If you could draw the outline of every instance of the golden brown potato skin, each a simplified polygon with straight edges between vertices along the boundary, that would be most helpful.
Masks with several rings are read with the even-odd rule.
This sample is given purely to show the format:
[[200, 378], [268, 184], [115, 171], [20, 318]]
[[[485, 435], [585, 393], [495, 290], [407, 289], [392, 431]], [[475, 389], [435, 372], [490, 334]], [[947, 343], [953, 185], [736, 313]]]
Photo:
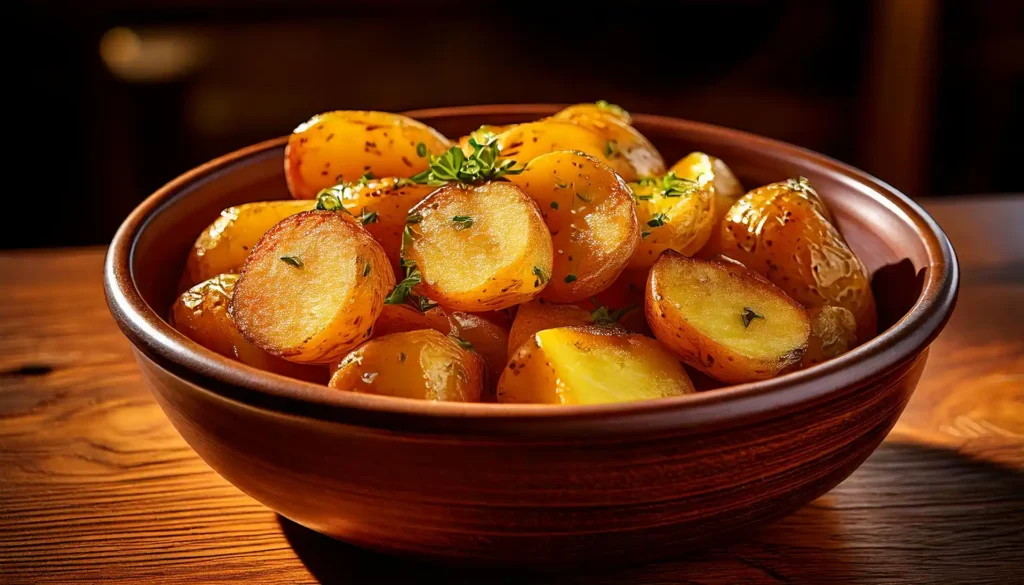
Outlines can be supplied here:
[[650, 141], [620, 116], [610, 110], [585, 104], [570, 107], [556, 114], [550, 119], [570, 122], [593, 131], [606, 140], [605, 155], [611, 159], [625, 159], [636, 176], [641, 177], [662, 175], [666, 172], [664, 159]]
[[170, 322], [173, 327], [195, 342], [217, 353], [263, 370], [312, 382], [324, 383], [328, 377], [327, 368], [320, 366], [308, 366], [292, 363], [267, 353], [249, 342], [240, 334], [229, 314], [228, 309], [238, 276], [234, 274], [221, 274], [194, 286], [180, 296], [172, 306], [170, 314]]
[[876, 308], [867, 269], [846, 243], [842, 236], [822, 212], [825, 208], [816, 195], [795, 190], [784, 182], [770, 185], [751, 191], [733, 206], [723, 222], [721, 252], [763, 275], [808, 309], [828, 304], [846, 308], [852, 312], [857, 322], [857, 340], [861, 343], [875, 336], [877, 324]]
[[628, 125], [632, 125], [632, 119], [630, 113], [619, 106], [603, 101], [592, 103], [583, 103], [571, 105], [556, 113], [550, 118], [564, 120], [570, 120], [577, 119], [581, 117], [609, 117]]
[[182, 279], [183, 289], [225, 273], [236, 273], [242, 266], [251, 249], [269, 229], [286, 217], [315, 208], [315, 201], [286, 200], [249, 203], [228, 208], [198, 237], [189, 254]]
[[335, 187], [334, 191], [339, 197], [344, 208], [380, 243], [388, 257], [396, 274], [402, 275], [403, 271], [400, 265], [402, 238], [409, 210], [437, 188], [433, 186], [415, 184], [399, 178], [384, 178], [362, 182], [348, 183]]
[[668, 171], [675, 172], [677, 176], [701, 182], [706, 185], [713, 195], [714, 201], [714, 217], [712, 221], [711, 232], [703, 248], [693, 255], [703, 258], [709, 258], [717, 253], [717, 246], [720, 240], [719, 235], [723, 219], [733, 204], [747, 192], [732, 171], [724, 161], [701, 152], [693, 152], [677, 162]]
[[273, 228], [257, 243], [242, 269], [231, 304], [231, 315], [245, 339], [271, 353], [298, 363], [329, 363], [340, 358], [356, 345], [370, 336], [373, 324], [382, 309], [384, 298], [394, 286], [395, 279], [385, 252], [366, 230], [345, 218], [346, 213], [331, 211], [309, 211], [288, 217]]
[[770, 378], [789, 366], [799, 362], [806, 349], [810, 328], [809, 318], [804, 308], [775, 286], [742, 267], [689, 258], [670, 250], [661, 255], [651, 271], [648, 282], [646, 308], [648, 322], [657, 339], [674, 351], [690, 366], [721, 381], [739, 383]]
[[498, 310], [527, 301], [541, 292], [550, 280], [552, 265], [552, 240], [536, 205], [521, 189], [508, 182], [490, 182], [472, 186], [450, 183], [440, 188], [410, 210], [410, 241], [406, 242], [404, 257], [415, 263], [421, 275], [421, 282], [415, 289], [417, 293], [452, 309], [470, 312]]
[[564, 120], [547, 119], [514, 126], [497, 135], [496, 140], [501, 153], [501, 158], [516, 161], [518, 167], [529, 162], [540, 155], [558, 151], [578, 151], [594, 157], [609, 166], [624, 179], [628, 181], [636, 180], [640, 175], [630, 162], [621, 152], [610, 147], [609, 139], [591, 127]]
[[554, 152], [538, 156], [529, 162], [522, 173], [508, 178], [520, 187], [537, 203], [551, 237], [554, 250], [554, 261], [550, 282], [539, 296], [551, 302], [568, 303], [585, 299], [607, 288], [623, 270], [640, 241], [640, 232], [630, 191], [622, 179], [609, 167], [593, 157], [573, 152]]
[[516, 350], [498, 383], [497, 396], [499, 402], [537, 404], [593, 404], [619, 402], [679, 396], [694, 391], [693, 385], [684, 369], [675, 356], [655, 340], [641, 335], [625, 334], [619, 329], [596, 327], [564, 327], [541, 330]]
[[485, 378], [485, 363], [482, 357], [474, 352], [461, 347], [450, 337], [434, 330], [420, 330], [393, 334], [373, 339], [356, 348], [341, 361], [329, 384], [334, 389], [387, 396], [437, 401], [466, 402], [479, 402]]
[[315, 199], [319, 190], [344, 182], [353, 182], [369, 172], [376, 177], [409, 177], [427, 168], [430, 154], [441, 154], [451, 146], [450, 142], [437, 131], [413, 119], [396, 114], [370, 111], [335, 111], [319, 114], [297, 127], [289, 138], [285, 151], [284, 166], [286, 180], [292, 196], [297, 199]]
[[570, 326], [583, 326], [592, 324], [592, 316], [591, 312], [575, 305], [569, 304], [551, 304], [538, 299], [520, 306], [509, 332], [507, 350], [507, 357], [510, 359], [518, 349], [538, 332], [547, 329]]
[[679, 180], [672, 183], [678, 187], [671, 189], [664, 189], [663, 178], [656, 179], [655, 184], [632, 184], [631, 188], [636, 199], [636, 212], [641, 231], [641, 241], [629, 264], [629, 270], [649, 270], [662, 251], [670, 249], [690, 257], [706, 244], [714, 228], [715, 202], [713, 187], [708, 179], [703, 177], [698, 181], [691, 183]]
[[856, 332], [856, 321], [852, 313], [847, 309], [841, 307], [827, 306], [813, 308], [808, 311], [811, 325], [811, 331], [807, 351], [801, 360], [800, 367], [804, 368], [819, 364], [845, 353], [856, 346], [857, 339]]

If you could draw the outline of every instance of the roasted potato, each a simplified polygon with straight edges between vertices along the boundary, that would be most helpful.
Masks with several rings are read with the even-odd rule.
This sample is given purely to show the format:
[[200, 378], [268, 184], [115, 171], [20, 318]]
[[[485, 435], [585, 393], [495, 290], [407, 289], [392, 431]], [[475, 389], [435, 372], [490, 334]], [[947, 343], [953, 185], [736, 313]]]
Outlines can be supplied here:
[[622, 123], [632, 125], [632, 119], [630, 114], [618, 105], [609, 103], [603, 100], [593, 103], [582, 103], [569, 106], [560, 111], [552, 116], [553, 119], [570, 120], [577, 119], [584, 116], [593, 117], [610, 117]]
[[564, 109], [553, 116], [550, 120], [567, 121], [592, 130], [605, 139], [605, 155], [610, 159], [625, 159], [637, 177], [659, 176], [665, 173], [665, 163], [661, 155], [651, 143], [625, 119], [629, 115], [619, 108], [624, 116], [611, 110], [611, 105], [604, 107], [588, 104], [581, 104]]
[[629, 270], [649, 270], [662, 251], [670, 249], [690, 257], [703, 247], [711, 235], [714, 226], [715, 206], [714, 189], [707, 175], [702, 175], [696, 180], [683, 179], [671, 172], [664, 176], [631, 185], [636, 202], [636, 213], [641, 229], [641, 242], [629, 262]]
[[419, 330], [388, 335], [370, 340], [349, 353], [340, 363], [329, 383], [330, 387], [348, 391], [397, 397], [437, 401], [478, 402], [484, 385], [485, 375], [485, 362], [479, 354], [462, 347], [451, 337], [434, 330]]
[[503, 160], [516, 160], [517, 166], [524, 164], [541, 155], [558, 151], [578, 151], [593, 156], [609, 166], [624, 179], [628, 181], [636, 180], [641, 175], [632, 165], [629, 159], [607, 138], [591, 127], [564, 120], [549, 119], [513, 126], [495, 137]]
[[268, 230], [286, 217], [314, 209], [315, 201], [284, 200], [250, 203], [228, 208], [197, 238], [187, 258], [181, 288], [186, 288], [224, 273], [236, 273], [242, 266], [251, 249]]
[[343, 184], [331, 188], [331, 192], [339, 198], [344, 209], [360, 222], [381, 245], [388, 257], [396, 274], [402, 274], [401, 261], [401, 249], [406, 219], [411, 208], [438, 187], [418, 184], [397, 178], [383, 178]]
[[808, 311], [810, 320], [810, 335], [807, 352], [803, 356], [800, 366], [805, 368], [821, 363], [844, 353], [855, 347], [857, 341], [856, 332], [856, 321], [852, 313], [846, 308], [825, 305], [820, 307], [813, 308]]
[[285, 151], [284, 163], [285, 175], [290, 193], [297, 199], [314, 199], [320, 190], [344, 182], [353, 182], [368, 174], [377, 177], [409, 177], [427, 168], [430, 154], [441, 154], [451, 146], [448, 140], [435, 130], [413, 119], [396, 114], [368, 111], [334, 111], [317, 115], [297, 127], [289, 138]]
[[857, 340], [862, 343], [875, 335], [877, 318], [874, 299], [867, 270], [823, 212], [827, 211], [816, 194], [800, 186], [806, 182], [792, 180], [766, 186], [748, 193], [731, 208], [724, 221], [721, 252], [763, 275], [797, 301], [809, 308], [830, 305], [847, 308], [857, 321]]
[[287, 218], [276, 225], [258, 242], [245, 262], [231, 302], [231, 314], [239, 330], [246, 339], [272, 354], [300, 363], [328, 363], [341, 357], [371, 334], [373, 324], [382, 309], [385, 295], [394, 287], [395, 279], [385, 252], [366, 230], [345, 218], [345, 214], [333, 211], [307, 211]]
[[695, 254], [686, 254], [708, 259], [715, 255], [723, 219], [732, 205], [745, 194], [743, 187], [730, 168], [722, 160], [701, 152], [693, 152], [677, 162], [669, 170], [681, 178], [697, 181], [707, 185], [714, 196], [714, 216], [710, 235], [704, 247]]
[[509, 180], [519, 186], [537, 203], [553, 241], [554, 261], [550, 282], [540, 296], [552, 302], [569, 303], [587, 298], [608, 287], [625, 267], [640, 241], [640, 232], [629, 188], [611, 168], [592, 157], [574, 152], [554, 152], [537, 156], [529, 162], [521, 174], [510, 176]]
[[777, 287], [742, 268], [686, 257], [669, 249], [661, 255], [651, 270], [648, 282], [646, 308], [648, 322], [657, 339], [680, 355], [687, 364], [721, 381], [735, 383], [770, 378], [788, 366], [799, 362], [807, 348], [810, 326], [807, 311]]
[[239, 332], [229, 314], [229, 306], [238, 277], [234, 274], [221, 274], [194, 286], [180, 296], [173, 305], [170, 314], [170, 323], [180, 332], [203, 347], [225, 356], [267, 371], [313, 382], [324, 383], [328, 378], [328, 370], [322, 366], [311, 366], [296, 364], [271, 355], [247, 341]]
[[427, 329], [432, 329], [447, 334], [450, 330], [449, 318], [441, 307], [434, 307], [426, 311], [422, 311], [408, 304], [385, 304], [375, 322], [372, 334], [372, 338], [398, 333]]
[[694, 388], [686, 372], [675, 356], [655, 340], [641, 335], [619, 333], [600, 327], [564, 327], [539, 331], [518, 349], [503, 372], [497, 388], [498, 401], [505, 403], [572, 404], [592, 404], [631, 401], [676, 396], [693, 392]]
[[538, 332], [547, 329], [571, 326], [582, 326], [591, 325], [593, 321], [591, 312], [576, 305], [568, 304], [553, 304], [537, 299], [520, 306], [509, 332], [507, 350], [507, 356], [509, 360], [521, 346]]
[[502, 309], [526, 301], [540, 293], [551, 278], [553, 252], [551, 238], [536, 205], [520, 188], [508, 182], [487, 182], [473, 187], [452, 182], [437, 190], [413, 208], [408, 218], [408, 234], [403, 253], [407, 263], [415, 267], [416, 292], [452, 309], [470, 312]]

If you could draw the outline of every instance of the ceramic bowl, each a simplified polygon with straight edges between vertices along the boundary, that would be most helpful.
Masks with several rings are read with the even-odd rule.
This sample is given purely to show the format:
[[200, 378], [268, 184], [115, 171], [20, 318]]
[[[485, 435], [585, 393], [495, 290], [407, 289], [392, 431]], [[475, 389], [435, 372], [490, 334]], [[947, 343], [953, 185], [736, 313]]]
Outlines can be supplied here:
[[[804, 174], [826, 199], [848, 241], [872, 271], [882, 331], [877, 337], [831, 362], [769, 380], [662, 400], [591, 406], [547, 406], [434, 403], [343, 392], [253, 369], [209, 352], [173, 330], [165, 320], [186, 254], [197, 235], [225, 207], [251, 201], [289, 198], [281, 165], [285, 138], [267, 141], [218, 158], [173, 180], [139, 205], [116, 233], [105, 263], [105, 290], [112, 314], [133, 345], [143, 378], [171, 422], [197, 453], [224, 478], [277, 513], [314, 530], [367, 548], [464, 564], [535, 566], [570, 566], [640, 562], [739, 537], [821, 496], [851, 474], [878, 446], [899, 417], [922, 373], [929, 345], [944, 326], [954, 306], [959, 281], [955, 255], [945, 235], [917, 204], [878, 179], [824, 156], [791, 145], [729, 129], [666, 117], [635, 115], [635, 124], [671, 162], [696, 149], [724, 158], [748, 188]], [[555, 105], [444, 108], [410, 113], [451, 137], [463, 135], [483, 124], [521, 123], [556, 111]]]

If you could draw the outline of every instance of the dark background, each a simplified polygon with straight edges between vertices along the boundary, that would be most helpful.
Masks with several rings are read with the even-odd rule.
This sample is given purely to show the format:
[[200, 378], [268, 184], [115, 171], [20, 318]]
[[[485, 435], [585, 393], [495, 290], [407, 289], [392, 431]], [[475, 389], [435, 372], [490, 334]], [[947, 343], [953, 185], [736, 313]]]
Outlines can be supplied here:
[[[9, 200], [15, 203], [0, 248], [105, 244], [133, 205], [166, 181], [201, 162], [250, 143], [285, 134], [313, 113], [333, 109], [400, 110], [424, 107], [483, 103], [613, 101], [633, 111], [672, 115], [734, 127], [802, 145], [859, 166], [917, 197], [1022, 191], [1019, 143], [1024, 130], [1024, 1], [984, 1], [877, 0], [873, 2], [689, 1], [657, 5], [649, 2], [398, 2], [104, 0], [95, 2], [23, 1], [7, 19], [9, 92], [16, 102], [8, 118], [16, 154], [7, 160]], [[37, 216], [43, 208], [47, 221], [11, 219]]]

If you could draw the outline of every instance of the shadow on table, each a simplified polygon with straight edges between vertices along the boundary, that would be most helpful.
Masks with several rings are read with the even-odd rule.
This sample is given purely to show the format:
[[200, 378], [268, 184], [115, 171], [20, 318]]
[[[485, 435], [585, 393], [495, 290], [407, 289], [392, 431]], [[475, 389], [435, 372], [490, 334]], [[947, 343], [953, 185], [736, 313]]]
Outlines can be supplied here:
[[371, 552], [325, 537], [278, 516], [285, 537], [308, 569], [321, 584], [394, 583], [413, 585], [432, 583], [540, 583], [563, 584], [663, 583], [877, 583], [910, 581], [918, 583], [1015, 582], [1024, 582], [1018, 555], [1024, 550], [1024, 472], [966, 458], [952, 451], [914, 444], [886, 443], [850, 478], [828, 494], [786, 518], [751, 535], [749, 540], [647, 565], [608, 570], [550, 574], [530, 574], [508, 570], [461, 569]]

